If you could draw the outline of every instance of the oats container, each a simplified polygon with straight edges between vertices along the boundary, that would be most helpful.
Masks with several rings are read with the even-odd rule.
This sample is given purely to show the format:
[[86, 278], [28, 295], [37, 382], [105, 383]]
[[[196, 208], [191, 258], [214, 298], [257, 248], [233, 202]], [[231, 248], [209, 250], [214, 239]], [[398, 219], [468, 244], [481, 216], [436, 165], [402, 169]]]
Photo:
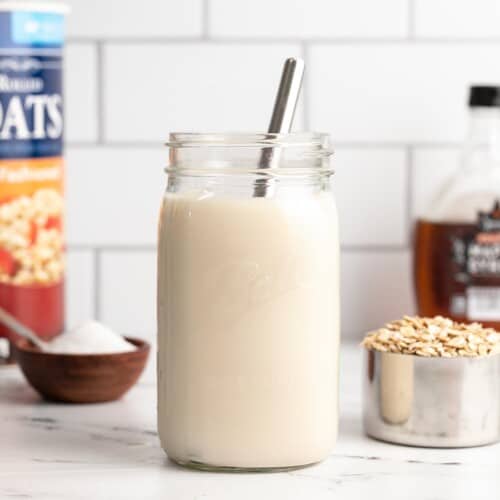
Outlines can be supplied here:
[[[63, 61], [65, 18], [68, 9], [61, 3], [48, 4], [37, 2], [0, 2], [0, 306], [47, 341], [64, 330], [64, 159]], [[0, 336], [14, 342], [18, 336], [11, 330], [0, 324]]]
[[450, 448], [479, 446], [500, 441], [500, 355], [471, 358], [467, 357], [447, 358], [422, 356], [366, 350], [363, 377], [363, 412], [364, 428], [367, 435], [383, 441], [413, 446]]

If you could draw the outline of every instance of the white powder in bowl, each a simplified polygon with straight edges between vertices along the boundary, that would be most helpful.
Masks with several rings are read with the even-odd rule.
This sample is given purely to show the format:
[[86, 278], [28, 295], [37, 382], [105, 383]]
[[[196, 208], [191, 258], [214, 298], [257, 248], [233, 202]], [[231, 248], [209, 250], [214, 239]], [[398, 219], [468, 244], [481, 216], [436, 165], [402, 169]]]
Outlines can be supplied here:
[[88, 321], [78, 327], [57, 337], [49, 343], [49, 347], [48, 352], [62, 354], [103, 354], [118, 353], [134, 351], [136, 347], [114, 331], [102, 324], [96, 321]]

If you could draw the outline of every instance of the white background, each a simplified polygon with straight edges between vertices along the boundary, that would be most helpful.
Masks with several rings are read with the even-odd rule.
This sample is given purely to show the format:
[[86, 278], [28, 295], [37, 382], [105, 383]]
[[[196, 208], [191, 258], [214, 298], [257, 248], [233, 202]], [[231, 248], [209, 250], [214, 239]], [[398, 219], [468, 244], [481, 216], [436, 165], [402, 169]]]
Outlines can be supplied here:
[[165, 179], [162, 170], [168, 154], [162, 143], [172, 130], [263, 130], [266, 126], [284, 58], [298, 54], [306, 60], [307, 70], [303, 99], [296, 121], [296, 129], [313, 129], [331, 133], [334, 145], [335, 186], [341, 219], [342, 267], [342, 327], [344, 338], [359, 338], [368, 329], [413, 310], [410, 246], [413, 218], [425, 208], [443, 179], [457, 166], [457, 151], [466, 129], [466, 98], [469, 83], [500, 83], [500, 2], [493, 0], [81, 0], [71, 0], [66, 57], [67, 173], [69, 270], [69, 325], [93, 315], [125, 333], [155, 336], [155, 247], [157, 214]]

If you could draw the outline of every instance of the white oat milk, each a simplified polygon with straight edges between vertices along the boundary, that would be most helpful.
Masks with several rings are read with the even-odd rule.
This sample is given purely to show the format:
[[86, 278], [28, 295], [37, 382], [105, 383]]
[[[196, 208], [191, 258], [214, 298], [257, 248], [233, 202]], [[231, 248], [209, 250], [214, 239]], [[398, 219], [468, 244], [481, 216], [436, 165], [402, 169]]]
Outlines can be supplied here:
[[339, 264], [336, 208], [328, 183], [322, 183], [323, 174], [309, 166], [308, 182], [292, 169], [289, 174], [299, 185], [289, 179], [274, 187], [271, 197], [252, 197], [250, 173], [244, 175], [249, 188], [245, 193], [228, 187], [227, 179], [221, 188], [210, 182], [210, 176], [204, 181], [187, 182], [185, 189], [171, 177], [163, 203], [159, 231], [158, 270], [158, 423], [161, 442], [169, 457], [180, 463], [201, 467], [226, 467], [258, 469], [294, 467], [320, 461], [330, 453], [336, 438], [339, 323]]

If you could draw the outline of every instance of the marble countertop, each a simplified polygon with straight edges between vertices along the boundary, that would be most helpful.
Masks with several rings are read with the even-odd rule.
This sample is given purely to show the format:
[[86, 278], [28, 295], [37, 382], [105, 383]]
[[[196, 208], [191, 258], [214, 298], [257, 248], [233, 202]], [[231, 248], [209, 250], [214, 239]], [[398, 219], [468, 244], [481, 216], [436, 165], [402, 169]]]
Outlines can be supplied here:
[[169, 462], [160, 447], [156, 431], [156, 404], [154, 362], [152, 358], [139, 384], [119, 402], [93, 405], [73, 405], [46, 403], [25, 382], [16, 366], [0, 367], [0, 499], [7, 499], [173, 499], [177, 500], [246, 499], [367, 499], [469, 500], [500, 498], [500, 445], [469, 449], [423, 449], [386, 444], [369, 439], [363, 435], [361, 424], [360, 374], [361, 354], [356, 346], [343, 346], [341, 358], [341, 411], [339, 440], [331, 456], [323, 463], [303, 469], [284, 473], [238, 474], [197, 472], [181, 468]]

